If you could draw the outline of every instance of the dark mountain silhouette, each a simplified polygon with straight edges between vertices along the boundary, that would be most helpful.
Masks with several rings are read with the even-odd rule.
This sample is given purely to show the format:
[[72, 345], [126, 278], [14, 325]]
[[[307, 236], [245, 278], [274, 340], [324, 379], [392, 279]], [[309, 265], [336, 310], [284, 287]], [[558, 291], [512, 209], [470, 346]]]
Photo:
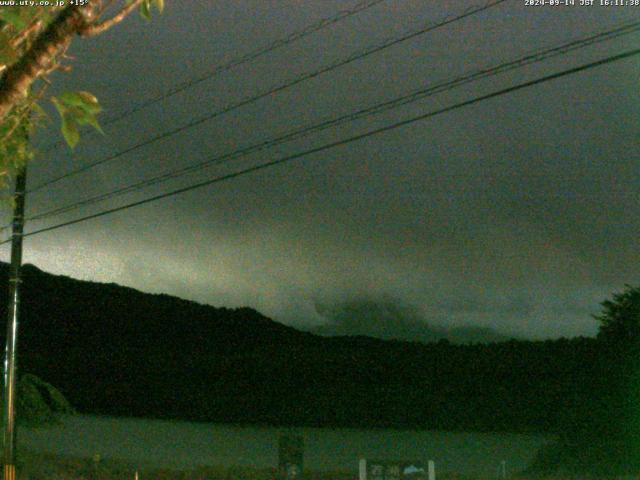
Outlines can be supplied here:
[[444, 340], [457, 344], [501, 342], [511, 339], [490, 328], [469, 326], [446, 328], [429, 325], [415, 310], [392, 299], [386, 298], [376, 300], [365, 300], [328, 307], [318, 307], [319, 312], [327, 319], [327, 323], [323, 325], [309, 329], [309, 332], [323, 336], [368, 336], [379, 339], [413, 341], [428, 343]]
[[[539, 342], [512, 341], [492, 344], [454, 345], [445, 340], [426, 345], [418, 342], [388, 341], [361, 336], [325, 338], [284, 326], [249, 308], [232, 309], [216, 308], [164, 295], [149, 294], [112, 284], [100, 284], [47, 274], [32, 266], [24, 267], [22, 313], [18, 351], [20, 372], [34, 374], [59, 388], [77, 410], [86, 413], [244, 423], [337, 426], [398, 427], [477, 431], [556, 431], [573, 418], [568, 413], [585, 402], [593, 388], [588, 372], [598, 347], [595, 339], [584, 338]], [[6, 291], [8, 266], [0, 263], [0, 283]], [[1, 302], [0, 315], [6, 319], [6, 302]]]

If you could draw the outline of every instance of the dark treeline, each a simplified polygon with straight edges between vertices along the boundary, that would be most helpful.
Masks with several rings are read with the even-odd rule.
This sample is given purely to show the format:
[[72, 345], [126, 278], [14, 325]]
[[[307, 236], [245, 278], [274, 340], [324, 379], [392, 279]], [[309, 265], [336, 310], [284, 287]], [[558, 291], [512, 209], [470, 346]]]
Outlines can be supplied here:
[[[215, 308], [163, 295], [148, 294], [111, 284], [98, 284], [47, 274], [30, 265], [24, 268], [22, 315], [19, 343], [19, 370], [37, 375], [59, 388], [77, 410], [84, 413], [185, 419], [201, 421], [320, 426], [391, 427], [469, 431], [540, 432], [558, 433], [574, 448], [581, 448], [575, 438], [587, 438], [594, 432], [589, 418], [597, 414], [604, 432], [611, 435], [611, 415], [620, 415], [623, 401], [620, 392], [633, 383], [635, 369], [631, 363], [625, 364], [616, 342], [590, 338], [563, 339], [550, 341], [513, 341], [489, 344], [453, 345], [445, 341], [429, 344], [377, 340], [365, 337], [318, 337], [277, 323], [250, 309]], [[0, 278], [6, 290], [8, 268], [1, 264]], [[0, 313], [6, 319], [6, 307], [2, 301]]]
[[[365, 337], [322, 338], [278, 324], [250, 309], [218, 309], [164, 295], [151, 295], [115, 285], [86, 282], [48, 274], [28, 265], [24, 270], [22, 317], [19, 345], [21, 371], [32, 373], [57, 386], [80, 412], [133, 416], [172, 417], [213, 421], [358, 426], [388, 426], [458, 430], [555, 432], [572, 420], [572, 412], [584, 406], [592, 390], [600, 387], [591, 376], [599, 350], [597, 340], [585, 338], [539, 342], [519, 341], [482, 345], [423, 344], [377, 340]], [[7, 267], [3, 264], [2, 275], [6, 286]]]

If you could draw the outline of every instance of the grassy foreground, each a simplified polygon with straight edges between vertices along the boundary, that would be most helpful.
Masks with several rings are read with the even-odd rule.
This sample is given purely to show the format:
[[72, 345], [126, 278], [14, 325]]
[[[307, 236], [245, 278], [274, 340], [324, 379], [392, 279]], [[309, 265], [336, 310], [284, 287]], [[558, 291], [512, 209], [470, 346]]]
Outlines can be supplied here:
[[[137, 474], [138, 480], [280, 480], [276, 467], [261, 469], [245, 467], [203, 467], [187, 470], [180, 470], [149, 468], [138, 468], [130, 463], [108, 459], [71, 457], [49, 454], [37, 454], [21, 451], [18, 466], [18, 480], [116, 480], [135, 479]], [[306, 471], [302, 480], [358, 480], [357, 473], [343, 471], [329, 472]], [[496, 476], [467, 476], [451, 474], [437, 474], [437, 480], [496, 480]], [[571, 477], [554, 476], [554, 477], [539, 477], [535, 480], [570, 480]], [[525, 480], [525, 477], [509, 476], [509, 480]]]
[[[137, 471], [138, 480], [239, 480], [278, 480], [278, 474], [275, 468], [262, 469], [239, 467], [203, 467], [187, 470], [180, 470], [149, 468], [138, 468], [130, 463], [96, 458], [83, 458], [69, 457], [50, 454], [36, 454], [22, 451], [18, 463], [18, 480], [115, 480], [134, 479]], [[356, 475], [348, 472], [307, 472], [304, 478], [311, 480], [355, 480]]]

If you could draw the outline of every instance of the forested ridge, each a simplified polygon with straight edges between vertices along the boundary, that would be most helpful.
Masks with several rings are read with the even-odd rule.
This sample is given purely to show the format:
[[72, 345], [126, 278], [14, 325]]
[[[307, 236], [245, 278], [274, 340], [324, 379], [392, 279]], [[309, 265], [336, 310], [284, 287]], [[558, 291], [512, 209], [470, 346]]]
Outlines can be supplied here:
[[[19, 348], [21, 371], [36, 374], [59, 388], [79, 411], [88, 413], [246, 423], [423, 428], [472, 431], [556, 432], [572, 421], [576, 411], [586, 408], [595, 391], [606, 386], [592, 374], [600, 350], [594, 338], [579, 338], [548, 341], [513, 341], [489, 344], [453, 345], [445, 341], [429, 344], [378, 340], [365, 337], [320, 337], [279, 324], [250, 309], [215, 308], [163, 295], [148, 294], [112, 284], [100, 284], [46, 274], [33, 266], [25, 266]], [[2, 264], [2, 281], [6, 287], [7, 267]]]

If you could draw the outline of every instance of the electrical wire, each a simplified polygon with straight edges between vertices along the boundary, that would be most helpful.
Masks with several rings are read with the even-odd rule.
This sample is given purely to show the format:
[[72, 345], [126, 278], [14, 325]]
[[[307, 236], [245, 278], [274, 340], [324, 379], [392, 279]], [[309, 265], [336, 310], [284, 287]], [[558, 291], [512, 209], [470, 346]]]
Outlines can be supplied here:
[[[166, 99], [226, 72], [300, 40], [310, 35], [333, 25], [341, 21], [378, 5], [388, 0], [366, 0], [354, 5], [351, 9], [342, 10], [332, 16], [320, 20], [273, 42], [239, 57], [232, 59], [208, 72], [172, 86], [167, 90], [144, 101], [102, 122], [102, 126], [108, 126]], [[47, 152], [60, 145], [65, 145], [64, 141], [58, 141], [43, 151]]]
[[602, 32], [567, 42], [561, 45], [529, 53], [515, 60], [481, 69], [450, 80], [427, 86], [408, 94], [363, 109], [302, 128], [296, 129], [277, 137], [266, 140], [202, 162], [158, 175], [148, 179], [125, 186], [112, 191], [91, 197], [60, 207], [27, 217], [29, 221], [40, 220], [72, 211], [82, 207], [105, 201], [125, 194], [134, 192], [200, 170], [232, 160], [296, 139], [302, 138], [317, 132], [394, 109], [418, 101], [436, 94], [448, 91], [466, 84], [539, 62], [589, 46], [640, 31], [640, 20]]
[[192, 120], [185, 124], [162, 133], [106, 157], [83, 166], [54, 178], [28, 190], [28, 193], [34, 193], [46, 187], [68, 178], [85, 172], [100, 165], [110, 162], [136, 150], [195, 127], [222, 115], [270, 96], [288, 89], [303, 82], [314, 78], [403, 42], [495, 7], [509, 0], [493, 0], [480, 6], [471, 7], [458, 16], [447, 16], [444, 20], [404, 34], [402, 36], [387, 40], [380, 44], [365, 49], [321, 68], [302, 74], [301, 76], [255, 95], [231, 104], [221, 109]]
[[[341, 146], [421, 121], [471, 105], [560, 78], [590, 69], [640, 55], [640, 49], [635, 49], [559, 72], [541, 77], [483, 95], [436, 110], [425, 113], [382, 127], [371, 130], [367, 132], [316, 147], [297, 153], [231, 173], [210, 179], [134, 202], [36, 230], [22, 235], [26, 237], [32, 236], [62, 228], [153, 202], [241, 176], [278, 165], [286, 163], [317, 153]], [[10, 240], [5, 240], [0, 245], [10, 242]]]

